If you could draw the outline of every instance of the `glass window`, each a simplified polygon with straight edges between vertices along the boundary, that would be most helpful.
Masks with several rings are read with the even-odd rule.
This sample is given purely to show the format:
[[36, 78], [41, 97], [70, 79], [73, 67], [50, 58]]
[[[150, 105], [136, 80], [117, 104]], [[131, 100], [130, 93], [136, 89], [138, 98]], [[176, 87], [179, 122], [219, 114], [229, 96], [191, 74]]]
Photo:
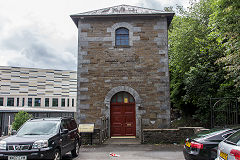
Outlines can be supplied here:
[[40, 106], [41, 104], [41, 98], [35, 98], [34, 105], [35, 106]]
[[30, 121], [25, 123], [22, 128], [18, 131], [17, 135], [19, 136], [28, 135], [46, 135], [55, 134], [59, 132], [59, 121], [50, 121], [44, 120], [46, 121]]
[[0, 106], [4, 106], [3, 105], [4, 98], [2, 97], [0, 97]]
[[14, 98], [7, 98], [7, 106], [14, 106]]
[[19, 106], [19, 98], [17, 98], [17, 106]]
[[232, 144], [239, 145], [240, 145], [240, 130], [239, 130], [233, 134], [226, 139], [225, 141]]
[[49, 98], [45, 98], [45, 107], [49, 107]]
[[116, 39], [115, 38], [116, 44], [116, 46], [125, 46], [129, 45], [129, 30], [125, 28], [120, 28], [118, 29], [117, 29], [115, 33], [116, 33], [115, 37]]
[[25, 98], [22, 98], [22, 106], [26, 105], [25, 104]]
[[54, 107], [58, 107], [58, 98], [53, 98], [52, 101], [52, 106]]
[[32, 98], [28, 98], [28, 106], [32, 106]]
[[123, 102], [122, 95], [120, 92], [118, 95], [117, 93], [117, 101], [118, 103], [122, 103]]
[[72, 99], [72, 107], [74, 107], [74, 99]]
[[126, 92], [120, 92], [116, 94], [112, 97], [111, 102], [112, 103], [134, 103], [135, 101], [132, 95]]
[[113, 97], [111, 100], [112, 103], [116, 103], [117, 96], [116, 95], [114, 96]]
[[69, 107], [69, 104], [70, 102], [68, 97], [67, 102], [67, 107]]
[[62, 98], [61, 101], [61, 106], [64, 107], [65, 107], [65, 98]]

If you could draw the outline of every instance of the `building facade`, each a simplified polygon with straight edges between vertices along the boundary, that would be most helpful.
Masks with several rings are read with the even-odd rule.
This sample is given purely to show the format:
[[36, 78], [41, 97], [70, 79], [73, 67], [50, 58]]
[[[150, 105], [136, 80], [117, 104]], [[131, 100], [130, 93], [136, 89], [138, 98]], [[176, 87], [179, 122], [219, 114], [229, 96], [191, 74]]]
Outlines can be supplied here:
[[105, 117], [109, 118], [109, 136], [134, 136], [139, 137], [143, 128], [163, 128], [168, 127], [170, 120], [169, 75], [168, 58], [168, 28], [174, 15], [174, 13], [125, 5], [121, 5], [108, 8], [72, 15], [71, 16], [78, 29], [78, 67], [77, 76], [78, 80], [77, 99], [77, 118], [80, 123], [94, 123], [96, 127], [101, 127], [101, 117]]
[[51, 117], [68, 116], [73, 116], [76, 111], [77, 82], [77, 76], [76, 71], [69, 71], [48, 69], [28, 68], [16, 67], [0, 66], [0, 125], [1, 134], [7, 134], [9, 127], [12, 123], [14, 119], [14, 114], [22, 110], [32, 114], [33, 118]]

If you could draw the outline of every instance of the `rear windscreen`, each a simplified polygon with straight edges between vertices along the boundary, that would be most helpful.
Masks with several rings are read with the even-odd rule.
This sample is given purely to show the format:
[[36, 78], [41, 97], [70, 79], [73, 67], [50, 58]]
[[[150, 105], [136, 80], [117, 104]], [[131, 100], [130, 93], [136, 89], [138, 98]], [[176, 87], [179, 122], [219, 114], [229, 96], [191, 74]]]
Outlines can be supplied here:
[[227, 142], [239, 145], [240, 137], [240, 130], [239, 130], [233, 134], [226, 139], [226, 143]]

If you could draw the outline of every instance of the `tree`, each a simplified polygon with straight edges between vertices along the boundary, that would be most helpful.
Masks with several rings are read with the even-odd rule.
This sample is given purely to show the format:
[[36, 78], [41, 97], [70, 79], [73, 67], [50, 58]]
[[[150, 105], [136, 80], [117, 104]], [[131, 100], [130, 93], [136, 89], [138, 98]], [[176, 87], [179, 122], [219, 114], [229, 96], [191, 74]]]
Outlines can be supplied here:
[[239, 88], [240, 86], [240, 35], [239, 37], [240, 29], [240, 5], [239, 1], [233, 0], [218, 0], [211, 4], [215, 9], [213, 14], [210, 17], [210, 21], [209, 25], [213, 33], [218, 36], [218, 40], [219, 44], [223, 45], [225, 49], [223, 51], [225, 55], [224, 57], [219, 58], [217, 62], [218, 64], [223, 63], [224, 65], [223, 69], [225, 69], [228, 73], [226, 77], [227, 79], [232, 78], [234, 82], [236, 87]]
[[14, 121], [12, 125], [13, 130], [18, 130], [25, 122], [31, 118], [32, 118], [32, 116], [26, 112], [24, 111], [19, 111], [15, 116]]
[[[217, 15], [225, 16], [224, 14], [220, 14], [221, 10], [217, 9], [217, 4], [215, 0], [201, 0], [192, 4], [188, 11], [184, 10], [177, 11], [178, 15], [174, 17], [169, 32], [169, 54], [170, 60], [171, 96], [171, 102], [173, 107], [181, 109], [185, 116], [190, 116], [192, 117], [203, 125], [208, 126], [210, 122], [210, 112], [209, 99], [212, 97], [216, 97], [230, 95], [234, 95], [239, 92], [232, 88], [235, 80], [239, 80], [235, 77], [225, 79], [227, 73], [236, 75], [240, 74], [239, 69], [240, 69], [239, 65], [240, 61], [235, 54], [231, 54], [231, 60], [226, 55], [226, 54], [233, 44], [231, 40], [221, 37], [224, 35], [219, 35], [220, 31], [223, 32], [230, 29], [221, 29], [220, 20], [217, 22]], [[230, 69], [226, 70], [226, 68], [230, 68], [235, 71], [230, 73]], [[220, 25], [215, 30], [216, 23]], [[232, 1], [230, 0], [217, 0], [220, 1]], [[231, 38], [235, 37], [238, 34], [234, 34]], [[224, 27], [227, 28], [227, 25], [223, 23]], [[240, 20], [233, 20], [234, 23]], [[237, 50], [232, 49], [232, 53]], [[235, 68], [231, 66], [235, 64]]]

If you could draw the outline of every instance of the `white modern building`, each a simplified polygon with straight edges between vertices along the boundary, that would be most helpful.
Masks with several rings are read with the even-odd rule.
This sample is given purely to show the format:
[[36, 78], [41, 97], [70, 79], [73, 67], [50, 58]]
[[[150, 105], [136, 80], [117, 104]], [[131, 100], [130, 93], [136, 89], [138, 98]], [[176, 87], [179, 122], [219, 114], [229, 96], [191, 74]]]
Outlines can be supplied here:
[[14, 114], [21, 110], [26, 111], [31, 114], [35, 118], [48, 117], [69, 116], [73, 116], [76, 111], [77, 84], [77, 76], [76, 71], [59, 70], [49, 69], [27, 68], [18, 67], [0, 66], [0, 134], [7, 134], [8, 129], [14, 118]]

